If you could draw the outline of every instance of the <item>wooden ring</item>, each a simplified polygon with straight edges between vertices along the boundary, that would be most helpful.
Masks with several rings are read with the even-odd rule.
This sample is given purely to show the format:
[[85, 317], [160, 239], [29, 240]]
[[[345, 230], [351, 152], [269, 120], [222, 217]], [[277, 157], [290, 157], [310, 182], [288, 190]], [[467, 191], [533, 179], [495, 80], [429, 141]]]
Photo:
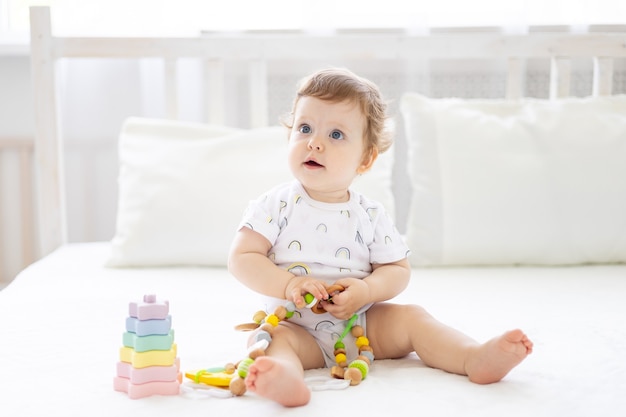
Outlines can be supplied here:
[[261, 326], [257, 323], [244, 323], [235, 326], [235, 330], [240, 331], [252, 331], [256, 329]]
[[311, 307], [311, 311], [316, 314], [322, 314], [326, 312], [324, 308], [322, 306], [320, 301], [313, 306]]
[[[331, 298], [333, 294], [337, 292], [341, 292], [345, 290], [345, 287], [342, 286], [338, 284], [334, 284], [328, 287], [327, 288], [327, 292]], [[326, 312], [324, 308], [322, 307], [321, 302], [316, 303], [312, 308], [311, 306], [311, 311], [316, 314], [321, 314]]]
[[334, 284], [328, 287], [327, 286], [327, 291], [330, 296], [332, 297], [332, 294], [336, 292], [341, 292], [345, 290], [346, 289], [342, 286], [338, 284]]

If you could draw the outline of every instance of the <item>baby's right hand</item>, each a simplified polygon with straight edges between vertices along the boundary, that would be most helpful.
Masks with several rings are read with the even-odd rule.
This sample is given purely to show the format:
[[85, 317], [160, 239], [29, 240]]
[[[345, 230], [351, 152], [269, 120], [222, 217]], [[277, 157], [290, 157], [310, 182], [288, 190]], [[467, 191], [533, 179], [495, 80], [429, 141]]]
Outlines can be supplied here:
[[314, 278], [305, 276], [294, 276], [288, 281], [285, 291], [285, 299], [293, 301], [297, 308], [304, 308], [306, 304], [303, 296], [310, 292], [315, 298], [317, 300], [328, 299], [329, 295], [326, 290], [326, 286], [324, 282]]

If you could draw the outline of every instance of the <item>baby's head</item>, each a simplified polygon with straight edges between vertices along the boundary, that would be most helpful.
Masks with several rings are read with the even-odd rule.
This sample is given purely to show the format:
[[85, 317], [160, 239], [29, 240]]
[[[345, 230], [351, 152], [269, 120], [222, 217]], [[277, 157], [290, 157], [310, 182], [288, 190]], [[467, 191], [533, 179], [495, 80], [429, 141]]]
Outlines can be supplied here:
[[317, 72], [302, 80], [295, 99], [290, 118], [284, 123], [290, 130], [293, 126], [293, 115], [300, 98], [308, 96], [331, 102], [353, 102], [358, 105], [366, 121], [365, 131], [365, 152], [370, 155], [373, 151], [377, 154], [385, 152], [393, 144], [390, 132], [386, 130], [387, 106], [377, 86], [369, 80], [358, 76], [347, 69], [329, 68]]

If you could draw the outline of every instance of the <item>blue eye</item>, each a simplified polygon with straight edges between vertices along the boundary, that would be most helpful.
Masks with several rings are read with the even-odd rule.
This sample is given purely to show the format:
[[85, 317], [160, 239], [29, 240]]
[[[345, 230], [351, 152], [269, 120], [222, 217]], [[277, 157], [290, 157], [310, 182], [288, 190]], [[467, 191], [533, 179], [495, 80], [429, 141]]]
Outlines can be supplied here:
[[331, 132], [330, 137], [333, 139], [338, 140], [343, 139], [343, 134], [341, 131], [335, 130]]
[[301, 127], [300, 125], [299, 131], [300, 133], [304, 133], [306, 134], [311, 133], [311, 127], [307, 125], [302, 125]]

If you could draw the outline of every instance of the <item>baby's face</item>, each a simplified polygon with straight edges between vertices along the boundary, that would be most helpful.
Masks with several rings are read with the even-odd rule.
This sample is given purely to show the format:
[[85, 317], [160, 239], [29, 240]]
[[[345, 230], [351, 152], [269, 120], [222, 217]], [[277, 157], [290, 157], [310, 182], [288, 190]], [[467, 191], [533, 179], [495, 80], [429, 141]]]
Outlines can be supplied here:
[[355, 177], [369, 168], [374, 159], [363, 161], [365, 142], [365, 119], [359, 107], [354, 102], [331, 102], [312, 97], [301, 97], [295, 108], [293, 126], [289, 140], [289, 164], [294, 176], [301, 182], [310, 197], [321, 202], [340, 202], [349, 200], [348, 189]]

